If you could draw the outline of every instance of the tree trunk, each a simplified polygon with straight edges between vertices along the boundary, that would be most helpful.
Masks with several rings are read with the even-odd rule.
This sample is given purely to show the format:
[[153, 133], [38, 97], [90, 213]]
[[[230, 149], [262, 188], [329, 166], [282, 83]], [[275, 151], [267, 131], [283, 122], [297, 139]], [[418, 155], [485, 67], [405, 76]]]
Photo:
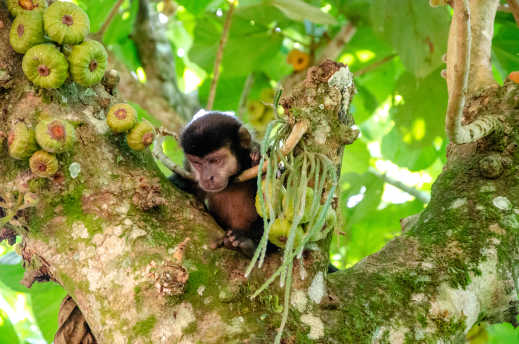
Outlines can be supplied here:
[[[4, 146], [0, 151], [0, 194], [4, 200], [33, 192], [38, 195], [39, 204], [21, 211], [10, 225], [24, 238], [19, 248], [27, 270], [25, 282], [51, 279], [62, 285], [77, 303], [99, 343], [272, 343], [280, 322], [283, 290], [275, 283], [252, 301], [249, 297], [276, 269], [280, 261], [280, 254], [270, 255], [261, 269], [256, 269], [247, 280], [243, 273], [249, 261], [236, 252], [211, 247], [223, 233], [193, 198], [173, 188], [156, 167], [149, 153], [135, 153], [128, 148], [123, 138], [109, 134], [103, 119], [108, 105], [122, 100], [112, 95], [110, 87], [99, 85], [89, 90], [68, 84], [57, 90], [35, 90], [21, 72], [21, 57], [9, 49], [8, 36], [10, 21], [5, 8], [0, 6], [0, 19], [5, 25], [0, 34], [0, 87], [0, 131], [6, 133], [14, 120], [22, 120], [34, 126], [42, 112], [74, 122], [79, 142], [73, 153], [60, 155], [60, 173], [53, 179], [31, 179], [27, 162], [10, 159]], [[329, 240], [322, 241], [316, 251], [308, 251], [300, 264], [295, 263], [289, 320], [284, 336], [286, 343], [349, 343], [458, 342], [482, 313], [491, 321], [506, 320], [517, 299], [517, 283], [519, 191], [517, 143], [519, 110], [519, 86], [509, 82], [502, 87], [487, 88], [467, 103], [467, 116], [501, 113], [506, 123], [506, 129], [476, 143], [451, 147], [446, 168], [434, 185], [430, 204], [400, 237], [393, 240], [381, 251], [365, 259], [350, 269], [325, 276]], [[294, 92], [286, 104], [297, 110], [343, 115], [350, 99], [328, 83], [334, 73], [324, 73], [323, 65], [309, 74], [302, 92]], [[353, 131], [341, 138], [332, 130], [314, 130], [306, 139], [326, 145], [331, 155], [340, 153], [343, 142], [354, 139]], [[77, 177], [68, 171], [72, 162], [80, 163], [81, 171]]]

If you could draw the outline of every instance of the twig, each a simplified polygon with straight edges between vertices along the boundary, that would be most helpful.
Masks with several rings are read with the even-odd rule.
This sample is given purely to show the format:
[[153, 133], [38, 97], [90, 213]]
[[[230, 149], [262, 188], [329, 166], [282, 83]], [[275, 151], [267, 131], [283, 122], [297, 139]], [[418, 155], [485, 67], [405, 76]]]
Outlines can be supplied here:
[[430, 195], [424, 192], [407, 185], [404, 183], [385, 174], [381, 173], [375, 169], [370, 167], [368, 171], [383, 180], [387, 183], [394, 186], [403, 191], [413, 196], [420, 201], [427, 204], [430, 200]]
[[213, 71], [213, 78], [211, 84], [209, 96], [207, 104], [207, 110], [211, 110], [214, 104], [214, 102], [220, 71], [219, 72], [221, 62], [223, 55], [223, 51], [227, 41], [231, 25], [232, 17], [237, 0], [232, 0], [229, 9], [227, 13], [221, 38], [215, 60]]
[[[295, 124], [291, 132], [280, 151], [284, 155], [288, 155], [292, 151], [303, 136], [307, 131], [309, 127], [308, 121], [304, 120]], [[254, 178], [258, 176], [259, 170], [259, 165], [256, 165], [242, 172], [235, 180], [235, 182], [242, 182], [247, 181]], [[268, 165], [268, 161], [266, 159], [263, 165], [263, 169], [262, 173], [266, 171]]]
[[286, 156], [292, 151], [303, 136], [307, 131], [309, 127], [309, 123], [306, 119], [296, 123], [293, 128], [284, 145], [281, 150], [281, 153]]
[[190, 173], [176, 164], [164, 154], [162, 146], [164, 140], [166, 136], [173, 136], [178, 142], [178, 138], [176, 134], [167, 130], [163, 128], [158, 129], [158, 134], [155, 139], [154, 146], [152, 153], [154, 157], [170, 170], [180, 176], [186, 179], [193, 180], [194, 182], [194, 176]]
[[254, 77], [253, 73], [250, 73], [247, 78], [244, 84], [244, 86], [241, 94], [237, 111], [237, 114], [241, 117], [246, 110], [246, 104], [249, 93], [254, 83]]
[[517, 0], [507, 0], [507, 2], [511, 11], [513, 15], [517, 25], [519, 26], [519, 4]]
[[111, 10], [108, 16], [104, 22], [102, 26], [93, 36], [96, 40], [102, 41], [105, 32], [109, 26], [113, 19], [115, 15], [118, 11], [124, 0], [118, 0], [117, 2]]
[[336, 60], [339, 55], [344, 48], [344, 45], [348, 43], [352, 38], [355, 33], [357, 28], [350, 22], [341, 29], [322, 51], [319, 55], [317, 61], [320, 62], [326, 59]]
[[387, 56], [380, 60], [376, 61], [373, 63], [355, 72], [354, 75], [356, 77], [363, 75], [373, 70], [386, 63], [390, 61], [398, 55], [396, 54], [392, 54]]

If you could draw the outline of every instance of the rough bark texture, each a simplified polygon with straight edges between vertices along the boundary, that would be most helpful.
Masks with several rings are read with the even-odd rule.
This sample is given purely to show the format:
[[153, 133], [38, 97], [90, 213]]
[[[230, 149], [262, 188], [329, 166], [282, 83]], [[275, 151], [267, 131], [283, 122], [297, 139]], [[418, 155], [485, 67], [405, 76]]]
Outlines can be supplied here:
[[[0, 131], [5, 133], [14, 120], [22, 119], [33, 126], [42, 112], [73, 121], [80, 141], [73, 153], [59, 155], [61, 172], [56, 179], [27, 181], [28, 163], [8, 158], [5, 144], [0, 151], [0, 195], [15, 195], [28, 189], [40, 196], [38, 206], [19, 212], [16, 230], [24, 236], [20, 248], [30, 279], [51, 279], [61, 284], [77, 303], [99, 343], [272, 343], [280, 319], [281, 289], [275, 284], [253, 301], [248, 296], [278, 267], [279, 255], [271, 254], [261, 270], [256, 270], [248, 280], [242, 276], [248, 261], [235, 252], [209, 247], [222, 234], [214, 222], [192, 198], [175, 190], [154, 166], [150, 154], [131, 152], [122, 138], [108, 134], [103, 119], [105, 109], [109, 104], [120, 100], [101, 85], [86, 90], [69, 84], [56, 91], [35, 90], [21, 73], [21, 58], [9, 48], [7, 36], [11, 25], [5, 9], [0, 2], [0, 19], [4, 24], [0, 31], [0, 60]], [[352, 268], [326, 277], [324, 273], [328, 243], [321, 243], [320, 250], [308, 252], [301, 265], [295, 264], [290, 317], [285, 336], [287, 343], [351, 343], [458, 342], [482, 313], [492, 322], [505, 319], [515, 311], [517, 287], [519, 190], [517, 142], [519, 135], [519, 86], [508, 82], [503, 88], [490, 87], [468, 101], [466, 117], [500, 113], [506, 122], [506, 129], [474, 144], [450, 147], [448, 165], [433, 187], [431, 202], [407, 232]], [[336, 116], [342, 111], [343, 94], [327, 87], [326, 73], [313, 75], [317, 87], [307, 87], [288, 101], [296, 111], [325, 111]], [[327, 147], [326, 155], [340, 151], [344, 138], [336, 131], [323, 125], [305, 139]], [[174, 259], [176, 250], [186, 237], [192, 238], [185, 248], [182, 263]], [[68, 170], [72, 162], [80, 162], [81, 174], [73, 179]], [[303, 266], [307, 278], [300, 279]]]

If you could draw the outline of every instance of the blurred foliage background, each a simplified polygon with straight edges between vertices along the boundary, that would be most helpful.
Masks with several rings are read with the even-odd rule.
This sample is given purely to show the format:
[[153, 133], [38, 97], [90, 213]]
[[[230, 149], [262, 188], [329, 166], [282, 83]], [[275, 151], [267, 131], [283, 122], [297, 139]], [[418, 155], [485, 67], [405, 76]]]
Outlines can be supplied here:
[[[444, 133], [444, 117], [447, 101], [446, 82], [441, 76], [450, 20], [452, 13], [449, 7], [431, 8], [426, 0], [278, 0], [240, 0], [234, 11], [229, 37], [224, 52], [214, 109], [232, 111], [257, 130], [259, 137], [273, 114], [269, 108], [274, 90], [304, 75], [306, 67], [314, 62], [346, 27], [356, 30], [352, 38], [335, 53], [335, 59], [346, 64], [356, 75], [357, 92], [351, 110], [362, 135], [354, 144], [346, 147], [343, 159], [339, 200], [341, 224], [334, 236], [330, 255], [333, 263], [340, 268], [346, 268], [379, 249], [389, 240], [401, 232], [399, 220], [421, 211], [426, 205], [432, 184], [442, 169], [445, 159], [447, 142]], [[192, 98], [203, 108], [207, 102], [216, 54], [229, 4], [226, 0], [178, 0], [146, 1], [169, 43], [170, 71], [174, 71], [180, 91]], [[3, 242], [0, 246], [0, 343], [51, 343], [57, 324], [57, 311], [65, 292], [57, 285], [50, 283], [36, 284], [30, 290], [18, 283], [24, 277], [20, 259], [14, 250]], [[113, 58], [124, 65], [144, 89], [150, 82], [140, 57], [135, 35], [140, 29], [137, 21], [142, 0], [125, 0], [104, 35], [103, 41]], [[498, 13], [495, 27], [492, 58], [495, 78], [501, 83], [510, 71], [519, 69], [519, 31], [511, 13], [504, 10]], [[485, 339], [481, 343], [519, 343], [519, 332], [509, 324], [479, 327], [473, 338]], [[92, 33], [99, 30], [117, 0], [75, 0], [90, 16]], [[174, 141], [165, 141], [164, 151], [180, 164], [183, 156]], [[139, 114], [158, 126], [159, 122], [133, 99], [127, 99], [139, 109]]]

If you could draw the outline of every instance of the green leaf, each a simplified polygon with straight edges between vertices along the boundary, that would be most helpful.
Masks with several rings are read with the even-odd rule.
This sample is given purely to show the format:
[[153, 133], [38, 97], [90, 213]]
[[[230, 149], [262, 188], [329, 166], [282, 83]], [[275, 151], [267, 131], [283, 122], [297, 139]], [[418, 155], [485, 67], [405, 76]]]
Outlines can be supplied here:
[[341, 170], [341, 174], [346, 173], [354, 172], [360, 174], [367, 172], [369, 165], [370, 158], [370, 154], [365, 143], [360, 140], [356, 140], [353, 144], [346, 146], [343, 155]]
[[272, 56], [272, 59], [269, 59], [269, 63], [265, 63], [261, 66], [260, 70], [264, 72], [270, 79], [275, 80], [282, 80], [286, 76], [290, 74], [293, 68], [286, 62], [287, 58], [287, 54], [280, 51], [278, 51], [276, 55]]
[[11, 344], [16, 344], [20, 343], [19, 339], [14, 328], [7, 315], [4, 311], [0, 309], [0, 343]]
[[141, 65], [141, 63], [138, 52], [137, 47], [133, 40], [129, 39], [120, 41], [110, 45], [110, 48], [113, 52], [115, 56], [127, 66], [129, 70], [134, 71]]
[[381, 146], [381, 150], [383, 158], [390, 160], [394, 163], [402, 167], [406, 167], [412, 171], [418, 171], [426, 168], [433, 164], [439, 156], [439, 152], [432, 146], [422, 147], [411, 146], [404, 141], [398, 129], [395, 126], [388, 134], [383, 137]]
[[[376, 109], [393, 95], [397, 80], [404, 70], [405, 70], [398, 57], [395, 57], [367, 73], [366, 73], [355, 78], [355, 82], [358, 93], [353, 99], [352, 113], [356, 123], [359, 124], [370, 118]], [[341, 58], [341, 62], [348, 62], [349, 67], [354, 73], [374, 63], [394, 54], [392, 47], [382, 40], [376, 35], [371, 27], [360, 27], [353, 37], [352, 41], [347, 44]], [[371, 42], [367, 46], [366, 42]]]
[[279, 9], [273, 6], [267, 2], [262, 2], [245, 6], [242, 5], [240, 0], [240, 6], [236, 10], [234, 14], [233, 18], [238, 18], [242, 20], [249, 21], [254, 21], [255, 25], [261, 25], [267, 27], [271, 26], [272, 23], [275, 23], [277, 27], [282, 27], [290, 24], [291, 22]]
[[[217, 87], [215, 100], [213, 108], [223, 111], [236, 111], [246, 78], [245, 77], [231, 78], [225, 78], [223, 77], [219, 79]], [[211, 81], [208, 77], [199, 88], [199, 94], [200, 102], [204, 104], [207, 103]]]
[[369, 24], [370, 20], [369, 15], [370, 6], [371, 6], [370, 0], [350, 0], [343, 3], [342, 12], [346, 18], [357, 26]]
[[47, 282], [45, 283], [35, 283], [30, 290], [30, 299], [32, 306], [32, 310], [39, 328], [44, 338], [50, 343], [51, 343], [58, 328], [58, 318], [59, 308], [62, 301], [67, 294], [62, 287], [52, 282]]
[[18, 265], [0, 265], [0, 281], [8, 287], [13, 290], [19, 292], [28, 293], [29, 289], [19, 283], [23, 278], [24, 271], [21, 265], [17, 264]]
[[137, 116], [139, 120], [145, 119], [145, 120], [149, 121], [152, 125], [156, 127], [160, 127], [161, 126], [161, 122], [151, 114], [149, 113], [139, 105], [137, 103], [129, 102], [132, 107], [134, 107], [137, 112]]
[[430, 147], [435, 138], [445, 136], [444, 123], [448, 97], [445, 80], [440, 75], [440, 70], [436, 70], [424, 79], [418, 79], [408, 72], [401, 76], [396, 87], [396, 93], [402, 97], [402, 102], [398, 105], [394, 106], [391, 113], [396, 125], [401, 135], [409, 146], [422, 147]]
[[[222, 75], [229, 77], [240, 77], [249, 75], [253, 70], [260, 70], [265, 66], [269, 66], [274, 63], [281, 63], [275, 59], [281, 47], [283, 39], [282, 35], [270, 29], [253, 25], [247, 20], [237, 18], [233, 23], [226, 46], [225, 45], [222, 63]], [[195, 39], [189, 53], [190, 60], [198, 65], [209, 73], [212, 72], [222, 30], [222, 19], [212, 15], [206, 15], [203, 19], [197, 22], [194, 34]]]
[[[59, 307], [62, 300], [66, 294], [62, 287], [53, 282], [35, 283], [30, 289], [19, 283], [23, 278], [24, 270], [20, 264], [13, 265], [11, 264], [2, 264], [0, 267], [0, 281], [9, 288], [17, 292], [21, 292], [30, 295], [29, 299], [32, 305], [32, 310], [38, 325], [44, 337], [48, 342], [52, 342], [55, 333], [57, 329], [57, 323]], [[0, 343], [12, 343], [10, 342], [5, 342], [0, 340]]]
[[488, 337], [488, 344], [514, 344], [519, 343], [519, 329], [513, 327], [513, 325], [509, 323], [501, 323], [499, 324], [495, 324], [487, 327]]
[[282, 11], [288, 18], [298, 21], [302, 21], [307, 20], [314, 23], [319, 24], [329, 24], [334, 25], [338, 23], [335, 18], [329, 14], [322, 11], [318, 8], [310, 5], [300, 0], [272, 0], [272, 4]]
[[417, 213], [423, 210], [424, 204], [417, 200], [400, 204], [392, 204], [380, 210], [373, 210], [363, 218], [361, 222], [356, 223], [347, 230], [347, 237], [337, 237], [332, 243], [332, 250], [339, 245], [347, 245], [347, 254], [343, 263], [344, 266], [349, 266], [359, 261], [366, 256], [374, 253], [379, 250], [390, 240], [401, 233], [401, 229], [399, 221], [401, 219]]
[[103, 41], [106, 44], [111, 44], [123, 40], [127, 39], [131, 35], [134, 30], [134, 25], [136, 20], [139, 7], [139, 1], [131, 1], [129, 6], [123, 7], [123, 6], [119, 9], [119, 13], [115, 16], [104, 34]]
[[199, 65], [203, 69], [208, 72], [212, 71], [219, 43], [219, 41], [222, 31], [223, 23], [221, 19], [215, 16], [206, 16], [203, 20], [197, 21], [193, 35], [195, 38], [193, 45], [189, 51], [189, 57], [191, 61]]
[[101, 27], [113, 6], [114, 6], [117, 0], [98, 0], [94, 1], [84, 0], [78, 0], [78, 5], [86, 12], [89, 17], [91, 29], [91, 32], [97, 32]]
[[177, 0], [176, 2], [180, 5], [184, 7], [185, 9], [193, 14], [200, 14], [205, 11], [206, 7], [214, 0]]
[[496, 25], [495, 33], [492, 44], [492, 59], [502, 79], [506, 78], [510, 72], [519, 69], [519, 46], [517, 38], [519, 35], [519, 29], [515, 23], [505, 23], [500, 25]]
[[[370, 173], [366, 173], [361, 175], [354, 173], [348, 173], [341, 175], [341, 185], [348, 184], [352, 186], [341, 193], [341, 202], [342, 206], [346, 206], [345, 211], [345, 217], [347, 220], [347, 229], [356, 223], [358, 223], [375, 212], [380, 203], [383, 190], [384, 182], [379, 178]], [[358, 200], [352, 203], [353, 199], [349, 199], [354, 196]], [[361, 201], [357, 203], [359, 199]]]
[[448, 11], [445, 7], [431, 8], [427, 0], [374, 0], [371, 9], [371, 17], [375, 30], [384, 38], [391, 43], [400, 56], [402, 62], [408, 70], [418, 77], [424, 77], [436, 69], [442, 64], [441, 57], [446, 51], [448, 32], [450, 21], [450, 16]]

